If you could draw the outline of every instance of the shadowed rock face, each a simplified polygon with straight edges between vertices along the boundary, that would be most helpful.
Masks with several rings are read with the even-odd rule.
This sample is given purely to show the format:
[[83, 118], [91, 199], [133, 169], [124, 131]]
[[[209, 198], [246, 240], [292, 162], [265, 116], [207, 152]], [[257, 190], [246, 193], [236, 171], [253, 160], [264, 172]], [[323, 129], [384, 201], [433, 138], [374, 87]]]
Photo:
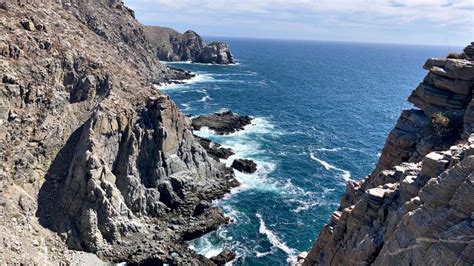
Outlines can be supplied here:
[[346, 194], [342, 197], [340, 207], [333, 214], [329, 223], [323, 227], [310, 252], [299, 263], [310, 265], [472, 265], [474, 261], [474, 228], [473, 223], [474, 203], [474, 112], [472, 96], [474, 85], [474, 42], [465, 49], [463, 54], [455, 58], [437, 59], [429, 59], [424, 66], [429, 72], [424, 80], [413, 92], [409, 99], [418, 109], [405, 110], [389, 135], [376, 169], [366, 180], [348, 182]]
[[181, 113], [173, 102], [151, 85], [187, 77], [187, 73], [161, 66], [144, 37], [142, 26], [133, 18], [133, 13], [119, 1], [110, 0], [88, 1], [38, 1], [19, 3], [8, 2], [0, 5], [0, 31], [2, 35], [0, 42], [0, 178], [0, 246], [7, 247], [0, 252], [0, 261], [13, 264], [17, 263], [46, 265], [73, 262], [75, 257], [82, 257], [92, 264], [96, 264], [97, 257], [71, 252], [68, 248], [96, 253], [103, 260], [156, 263], [213, 263], [188, 249], [185, 241], [215, 229], [228, 222], [219, 209], [210, 207], [206, 203], [222, 196], [236, 184], [231, 172], [211, 158], [192, 135], [191, 121]]
[[224, 64], [230, 64], [235, 63], [233, 57], [227, 44], [220, 42], [214, 42], [206, 45], [201, 37], [196, 32], [189, 30], [184, 33], [180, 33], [170, 28], [154, 26], [144, 26], [144, 32], [147, 39], [156, 51], [156, 54], [159, 59], [165, 61], [189, 61], [199, 63]]

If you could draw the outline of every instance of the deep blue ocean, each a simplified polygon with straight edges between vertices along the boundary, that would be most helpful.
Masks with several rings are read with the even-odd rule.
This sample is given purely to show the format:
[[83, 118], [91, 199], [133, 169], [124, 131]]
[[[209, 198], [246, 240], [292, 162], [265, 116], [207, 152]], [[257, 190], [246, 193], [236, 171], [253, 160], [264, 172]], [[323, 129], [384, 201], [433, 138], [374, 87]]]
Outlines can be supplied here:
[[183, 112], [192, 115], [206, 114], [226, 110], [255, 117], [253, 124], [242, 131], [226, 136], [217, 136], [211, 131], [204, 129], [195, 133], [232, 148], [237, 154], [225, 162], [230, 164], [234, 158], [246, 158], [255, 160], [258, 164], [258, 172], [252, 175], [237, 173], [237, 178], [243, 185], [215, 204], [221, 206], [234, 223], [190, 243], [191, 248], [204, 255], [212, 256], [227, 248], [240, 255], [233, 265], [287, 265], [301, 252], [309, 250], [323, 224], [327, 223], [331, 213], [338, 207], [340, 195], [344, 192], [346, 179], [362, 179], [372, 171], [380, 153], [387, 135], [394, 125], [402, 109], [411, 107], [406, 100], [410, 93], [422, 80], [425, 74], [422, 66], [427, 58], [444, 56], [450, 51], [460, 51], [459, 47], [414, 46], [378, 44], [215, 38], [229, 43], [238, 64], [230, 66], [220, 66], [184, 63], [167, 64], [194, 72], [198, 76], [187, 84], [167, 86], [160, 88], [175, 101]]

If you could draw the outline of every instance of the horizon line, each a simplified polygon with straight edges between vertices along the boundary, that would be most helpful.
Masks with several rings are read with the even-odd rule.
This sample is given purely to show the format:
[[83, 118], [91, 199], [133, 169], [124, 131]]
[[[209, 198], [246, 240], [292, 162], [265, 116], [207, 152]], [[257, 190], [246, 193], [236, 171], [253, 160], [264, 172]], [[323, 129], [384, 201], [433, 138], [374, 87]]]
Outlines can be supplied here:
[[206, 35], [200, 35], [206, 38], [226, 38], [233, 39], [231, 38], [237, 39], [264, 40], [287, 41], [294, 41], [317, 42], [327, 42], [344, 43], [367, 44], [375, 44], [394, 45], [417, 46], [439, 47], [458, 48], [463, 48], [470, 44], [470, 43], [462, 45], [460, 44], [437, 44], [415, 43], [406, 43], [384, 42], [358, 41], [342, 40], [334, 40], [312, 39], [308, 39], [288, 38], [266, 37], [254, 37], [242, 36]]

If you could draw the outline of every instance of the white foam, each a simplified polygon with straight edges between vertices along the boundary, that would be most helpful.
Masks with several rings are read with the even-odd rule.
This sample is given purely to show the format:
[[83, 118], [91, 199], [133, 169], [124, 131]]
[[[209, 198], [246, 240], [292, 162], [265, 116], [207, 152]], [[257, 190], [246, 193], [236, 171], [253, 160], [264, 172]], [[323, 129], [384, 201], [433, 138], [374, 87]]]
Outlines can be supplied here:
[[208, 95], [207, 95], [203, 97], [198, 101], [202, 102], [206, 102], [214, 99], [212, 98]]
[[269, 134], [279, 134], [274, 130], [274, 126], [267, 120], [263, 118], [254, 118], [251, 125], [247, 125], [243, 130], [226, 135], [218, 135], [212, 130], [204, 126], [200, 130], [193, 132], [198, 136], [211, 139], [220, 144], [226, 148], [230, 148], [236, 153], [227, 159], [220, 161], [230, 167], [234, 160], [240, 158], [251, 159], [255, 161], [257, 165], [257, 171], [253, 174], [248, 174], [235, 171], [236, 179], [242, 184], [230, 192], [234, 194], [245, 190], [252, 189], [275, 192], [279, 193], [281, 189], [277, 183], [267, 176], [276, 170], [277, 164], [268, 158], [264, 157], [265, 151], [261, 149], [258, 139]]
[[295, 256], [297, 252], [296, 250], [289, 247], [275, 235], [272, 231], [267, 228], [265, 223], [261, 215], [262, 214], [257, 213], [256, 215], [260, 222], [259, 230], [259, 234], [260, 233], [266, 236], [269, 241], [272, 245], [273, 246], [281, 250], [286, 253], [288, 256], [287, 262], [292, 262], [295, 260]]
[[191, 243], [190, 242], [189, 247], [190, 249], [208, 258], [210, 258], [219, 254], [223, 251], [223, 247], [217, 247], [212, 244], [207, 237], [202, 237]]
[[272, 254], [272, 251], [266, 252], [261, 252], [263, 253], [256, 251], [255, 250], [255, 255], [257, 258], [266, 256], [267, 255]]
[[345, 150], [354, 151], [359, 151], [359, 150], [351, 148], [345, 147], [340, 147], [338, 148], [314, 148], [315, 151], [328, 152], [337, 152]]
[[315, 153], [310, 153], [310, 157], [314, 160], [321, 164], [325, 169], [329, 171], [332, 170], [338, 171], [342, 173], [342, 177], [343, 177], [345, 181], [347, 181], [351, 180], [351, 173], [348, 171], [337, 167], [325, 161], [318, 158], [313, 154]]
[[201, 63], [189, 61], [159, 61], [164, 65], [196, 65], [211, 66], [222, 67], [231, 66], [235, 66], [240, 65], [238, 62], [230, 64], [219, 64], [205, 63]]
[[201, 73], [192, 73], [196, 75], [190, 79], [184, 80], [177, 80], [174, 82], [168, 83], [164, 83], [159, 85], [155, 84], [154, 86], [156, 90], [157, 89], [161, 91], [174, 90], [186, 88], [188, 85], [196, 83], [212, 82], [215, 81], [211, 74]]

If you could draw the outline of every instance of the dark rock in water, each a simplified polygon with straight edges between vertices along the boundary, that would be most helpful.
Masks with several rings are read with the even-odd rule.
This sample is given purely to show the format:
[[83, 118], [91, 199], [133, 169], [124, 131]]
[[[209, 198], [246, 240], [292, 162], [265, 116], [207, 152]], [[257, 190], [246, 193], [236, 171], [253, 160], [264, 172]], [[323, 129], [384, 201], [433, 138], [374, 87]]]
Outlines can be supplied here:
[[193, 223], [188, 224], [188, 225], [182, 233], [182, 237], [184, 241], [195, 239], [205, 234], [218, 229], [222, 224], [226, 224], [229, 222], [229, 218], [225, 217], [223, 213], [220, 209], [216, 208], [211, 208], [203, 214], [201, 216], [199, 220]]
[[257, 168], [257, 164], [254, 161], [246, 159], [238, 159], [234, 160], [231, 166], [233, 168], [241, 172], [248, 173], [252, 173], [256, 172]]
[[201, 37], [196, 32], [189, 30], [184, 33], [180, 33], [173, 29], [164, 27], [152, 26], [146, 26], [144, 29], [144, 33], [148, 42], [156, 49], [156, 55], [160, 60], [167, 61], [188, 61], [200, 63], [225, 64], [231, 64], [235, 62], [227, 44], [220, 42], [214, 42], [208, 45], [206, 45]]
[[245, 126], [250, 124], [253, 118], [249, 116], [240, 116], [229, 111], [227, 112], [217, 113], [210, 115], [200, 116], [196, 118], [192, 119], [192, 126], [194, 130], [198, 130], [202, 127], [207, 127], [212, 130], [214, 130], [217, 134], [222, 135], [229, 134], [241, 130], [243, 130]]
[[224, 265], [229, 262], [235, 259], [236, 258], [236, 254], [233, 252], [228, 250], [224, 250], [216, 256], [210, 258], [211, 261], [218, 265]]
[[196, 135], [194, 136], [201, 145], [207, 152], [211, 157], [218, 161], [220, 160], [218, 159], [227, 159], [231, 156], [235, 154], [233, 150], [229, 148], [223, 148], [220, 144], [212, 142], [211, 140], [197, 136]]
[[224, 64], [230, 64], [234, 63], [233, 55], [231, 53], [229, 48], [227, 44], [222, 42], [214, 42], [204, 47], [198, 61], [201, 63]]

